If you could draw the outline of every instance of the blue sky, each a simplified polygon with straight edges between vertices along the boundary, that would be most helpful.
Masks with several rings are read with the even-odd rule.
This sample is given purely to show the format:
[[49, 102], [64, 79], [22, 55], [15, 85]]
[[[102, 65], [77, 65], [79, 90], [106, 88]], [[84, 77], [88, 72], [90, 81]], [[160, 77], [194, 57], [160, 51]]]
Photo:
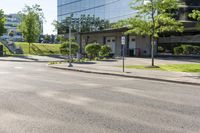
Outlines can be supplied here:
[[5, 13], [5, 14], [16, 13], [19, 11], [21, 11], [25, 5], [30, 5], [37, 4], [41, 5], [41, 7], [43, 10], [45, 17], [46, 22], [44, 22], [44, 34], [51, 34], [55, 32], [53, 32], [54, 28], [52, 25], [53, 20], [56, 20], [57, 18], [57, 0], [0, 0], [0, 9], [3, 9]]

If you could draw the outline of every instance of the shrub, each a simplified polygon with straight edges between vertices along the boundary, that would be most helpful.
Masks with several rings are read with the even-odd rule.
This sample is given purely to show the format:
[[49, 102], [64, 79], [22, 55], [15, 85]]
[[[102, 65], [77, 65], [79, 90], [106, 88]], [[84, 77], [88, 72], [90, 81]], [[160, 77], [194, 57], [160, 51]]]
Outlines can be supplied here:
[[183, 50], [182, 46], [178, 46], [180, 47], [175, 47], [174, 50], [174, 54], [179, 55], [179, 54], [183, 54]]
[[112, 50], [111, 49], [108, 45], [104, 45], [102, 46], [101, 47], [101, 48], [99, 52], [99, 54], [101, 57], [105, 57], [109, 56]]
[[183, 54], [192, 54], [193, 52], [193, 46], [191, 45], [183, 45], [181, 46], [183, 49]]
[[193, 49], [193, 54], [200, 54], [200, 46], [194, 46]]
[[158, 46], [158, 52], [162, 53], [166, 51], [165, 50], [162, 46]]
[[99, 51], [101, 50], [101, 46], [97, 43], [92, 43], [94, 44], [89, 44], [85, 47], [85, 51], [88, 56], [90, 56], [90, 59], [94, 59], [92, 58], [98, 57]]
[[200, 54], [200, 46], [185, 45], [180, 45], [182, 46], [176, 47], [174, 49], [174, 53], [177, 54], [187, 54], [185, 55], [192, 54]]
[[79, 47], [77, 43], [70, 41], [72, 42], [66, 41], [68, 42], [65, 42], [61, 45], [60, 50], [61, 54], [64, 55], [69, 55], [70, 51], [70, 48], [69, 47], [71, 42], [71, 54], [74, 55], [78, 52]]

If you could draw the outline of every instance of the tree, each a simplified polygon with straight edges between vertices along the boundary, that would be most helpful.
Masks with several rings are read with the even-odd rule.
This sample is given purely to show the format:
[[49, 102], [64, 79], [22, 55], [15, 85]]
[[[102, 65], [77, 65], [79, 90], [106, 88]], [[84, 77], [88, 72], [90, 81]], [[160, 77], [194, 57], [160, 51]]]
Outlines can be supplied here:
[[197, 20], [198, 24], [197, 22], [197, 27], [199, 27], [200, 29], [200, 11], [198, 10], [193, 10], [192, 13], [189, 14], [189, 17], [195, 20]]
[[51, 40], [51, 36], [47, 34], [46, 36], [45, 34], [45, 38], [44, 38], [46, 43], [50, 43], [52, 39]]
[[173, 12], [173, 11], [177, 10], [179, 4], [177, 0], [145, 0], [147, 1], [141, 0], [133, 0], [131, 4], [131, 8], [135, 10], [136, 14], [134, 17], [124, 20], [118, 22], [115, 26], [116, 27], [122, 27], [126, 26], [130, 29], [124, 34], [133, 34], [131, 33], [138, 35], [146, 35], [150, 37], [151, 43], [151, 55], [152, 61], [151, 65], [154, 66], [154, 50], [155, 40], [160, 37], [158, 36], [162, 33], [169, 32], [182, 32], [183, 28], [182, 23], [178, 22], [175, 18]]
[[96, 43], [91, 43], [93, 44], [88, 44], [85, 48], [85, 52], [86, 52], [89, 57], [90, 55], [90, 59], [97, 57], [101, 49], [101, 46], [100, 45]]
[[4, 26], [5, 26], [6, 19], [4, 14], [3, 10], [0, 10], [0, 36], [4, 35], [2, 34], [6, 32], [6, 30]]
[[14, 31], [12, 30], [7, 34], [12, 38], [14, 35]]
[[30, 45], [38, 40], [41, 32], [42, 22], [44, 18], [42, 10], [39, 5], [32, 5], [34, 6], [29, 7], [31, 6], [24, 6], [26, 7], [22, 10], [24, 11], [19, 12], [19, 15], [21, 19], [21, 24], [20, 22], [19, 28], [21, 32], [23, 35], [24, 39], [28, 42], [29, 46], [29, 55], [30, 53]]
[[112, 50], [111, 50], [110, 46], [106, 45], [102, 45], [104, 46], [101, 46], [101, 48], [99, 52], [99, 55], [103, 57], [105, 57], [109, 56]]
[[58, 29], [58, 34], [68, 34], [69, 32], [69, 26], [71, 26], [72, 32], [76, 33], [77, 32], [86, 32], [102, 30], [110, 27], [110, 25], [109, 21], [102, 19], [101, 19], [98, 17], [93, 16], [89, 15], [81, 15], [80, 17], [76, 18], [72, 14], [64, 19], [63, 21], [59, 22], [60, 21], [55, 21], [52, 23], [54, 26], [57, 31]]
[[71, 43], [71, 54], [74, 55], [78, 52], [79, 46], [78, 44], [73, 41], [67, 41], [63, 43], [60, 48], [60, 51], [62, 55], [70, 55], [70, 51], [69, 46]]

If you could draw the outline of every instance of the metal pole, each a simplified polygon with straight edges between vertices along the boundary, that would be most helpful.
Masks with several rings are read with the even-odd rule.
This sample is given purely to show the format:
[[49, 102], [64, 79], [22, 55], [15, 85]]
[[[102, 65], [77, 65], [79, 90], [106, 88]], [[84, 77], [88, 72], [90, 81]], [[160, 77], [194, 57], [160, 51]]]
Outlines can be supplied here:
[[70, 58], [68, 67], [73, 67], [72, 62], [71, 48], [71, 24], [69, 27], [69, 58]]
[[123, 72], [125, 72], [125, 45], [121, 45], [123, 46]]

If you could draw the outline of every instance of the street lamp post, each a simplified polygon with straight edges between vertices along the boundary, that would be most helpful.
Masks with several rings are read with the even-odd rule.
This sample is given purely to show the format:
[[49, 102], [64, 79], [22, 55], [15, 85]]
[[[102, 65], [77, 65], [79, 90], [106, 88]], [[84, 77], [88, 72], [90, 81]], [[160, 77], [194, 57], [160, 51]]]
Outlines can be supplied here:
[[69, 58], [70, 58], [68, 67], [73, 67], [72, 62], [71, 48], [71, 24], [69, 27]]

